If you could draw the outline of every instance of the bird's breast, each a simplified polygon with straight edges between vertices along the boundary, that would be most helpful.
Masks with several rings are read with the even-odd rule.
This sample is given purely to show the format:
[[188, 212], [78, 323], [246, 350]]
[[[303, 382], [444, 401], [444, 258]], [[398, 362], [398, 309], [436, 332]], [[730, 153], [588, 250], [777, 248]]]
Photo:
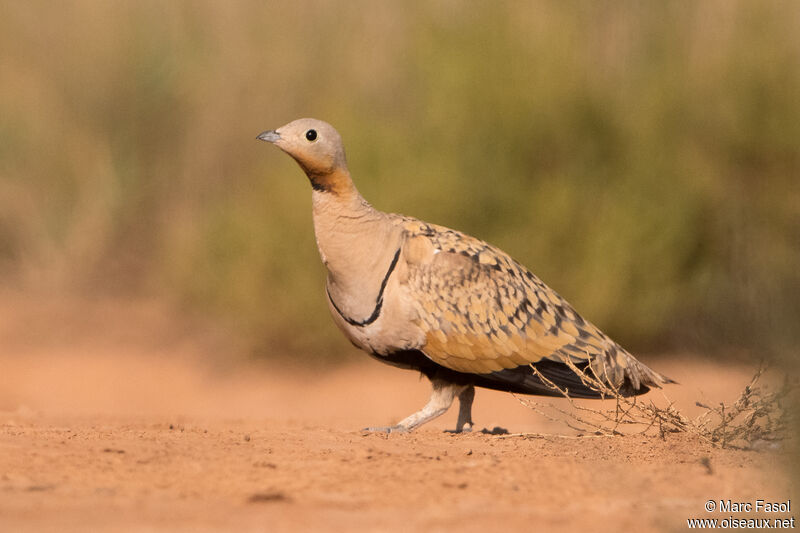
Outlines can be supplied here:
[[355, 320], [344, 313], [335, 299], [334, 294], [330, 292], [326, 294], [330, 312], [335, 324], [353, 344], [369, 353], [378, 355], [390, 353], [398, 350], [417, 349], [424, 344], [424, 334], [416, 323], [413, 307], [404, 296], [398, 278], [392, 278], [388, 280], [380, 307], [373, 321], [371, 314], [367, 319]]

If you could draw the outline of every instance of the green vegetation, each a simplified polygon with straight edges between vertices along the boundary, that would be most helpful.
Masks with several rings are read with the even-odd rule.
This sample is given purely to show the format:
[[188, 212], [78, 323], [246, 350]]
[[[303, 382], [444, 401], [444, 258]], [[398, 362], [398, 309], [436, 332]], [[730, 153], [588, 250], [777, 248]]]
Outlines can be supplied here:
[[532, 269], [597, 324], [634, 351], [692, 347], [728, 355], [734, 347], [758, 356], [796, 356], [800, 303], [800, 14], [795, 2], [296, 2], [86, 2], [0, 2], [0, 273], [5, 284], [83, 291], [145, 292], [184, 302], [186, 309], [211, 316], [234, 326], [259, 355], [290, 354], [309, 360], [340, 354], [346, 344], [328, 318], [311, 224], [308, 183], [291, 159], [254, 139], [258, 133], [304, 115], [326, 119], [343, 134], [357, 186], [375, 206], [461, 229], [496, 244]]

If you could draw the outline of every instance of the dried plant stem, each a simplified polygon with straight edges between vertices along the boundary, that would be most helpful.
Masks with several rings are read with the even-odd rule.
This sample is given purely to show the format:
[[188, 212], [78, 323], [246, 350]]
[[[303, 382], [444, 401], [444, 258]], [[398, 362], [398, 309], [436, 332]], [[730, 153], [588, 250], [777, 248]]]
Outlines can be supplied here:
[[[578, 376], [584, 385], [598, 392], [602, 399], [614, 399], [614, 409], [597, 409], [580, 405], [570, 396], [568, 388], [560, 387], [532, 366], [533, 373], [548, 387], [565, 398], [569, 404], [568, 410], [548, 403], [547, 408], [564, 416], [560, 417], [551, 416], [537, 401], [514, 396], [523, 404], [550, 420], [562, 422], [576, 431], [592, 433], [596, 436], [612, 436], [628, 434], [622, 427], [636, 426], [640, 429], [633, 434], [649, 434], [654, 428], [663, 439], [667, 433], [679, 432], [691, 434], [709, 443], [723, 447], [738, 446], [750, 447], [757, 441], [775, 441], [784, 438], [788, 423], [788, 414], [781, 404], [794, 388], [787, 380], [779, 390], [771, 391], [757, 384], [766, 369], [761, 366], [732, 406], [721, 402], [719, 407], [713, 408], [696, 401], [696, 405], [707, 410], [693, 420], [683, 415], [666, 395], [667, 407], [659, 407], [653, 401], [645, 402], [636, 397], [624, 397], [617, 388], [600, 379], [591, 372], [578, 368], [571, 360], [564, 360], [565, 364]], [[544, 434], [515, 434], [545, 439]]]

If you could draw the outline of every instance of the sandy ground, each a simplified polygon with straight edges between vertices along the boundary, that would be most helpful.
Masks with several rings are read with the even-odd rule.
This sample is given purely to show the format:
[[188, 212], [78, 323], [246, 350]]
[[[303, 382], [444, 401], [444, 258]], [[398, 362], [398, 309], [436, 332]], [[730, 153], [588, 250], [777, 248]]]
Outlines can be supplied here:
[[[533, 435], [450, 434], [442, 431], [455, 423], [455, 411], [411, 434], [378, 435], [361, 432], [363, 426], [394, 423], [426, 402], [429, 386], [413, 373], [381, 365], [368, 359], [332, 369], [316, 370], [226, 359], [226, 336], [173, 321], [156, 305], [97, 302], [76, 306], [68, 300], [36, 299], [4, 294], [0, 301], [0, 531], [455, 531], [589, 530], [594, 531], [677, 531], [687, 529], [686, 518], [742, 518], [745, 514], [706, 512], [703, 505], [711, 499], [787, 501], [796, 489], [785, 472], [786, 454], [781, 448], [756, 451], [719, 449], [687, 436], [581, 437], [561, 423], [547, 420], [507, 394], [478, 390], [474, 413], [477, 429], [499, 426], [513, 433], [537, 433]], [[752, 369], [706, 361], [686, 355], [664, 356], [647, 361], [682, 384], [666, 391], [686, 415], [698, 414], [693, 401], [733, 401], [752, 375]]]

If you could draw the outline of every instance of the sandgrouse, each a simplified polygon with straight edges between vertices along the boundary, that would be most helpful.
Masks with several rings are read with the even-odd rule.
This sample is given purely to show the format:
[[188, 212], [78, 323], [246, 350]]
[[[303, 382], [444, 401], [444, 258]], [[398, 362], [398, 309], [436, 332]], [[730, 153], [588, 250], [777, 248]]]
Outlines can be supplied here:
[[457, 395], [460, 404], [456, 432], [472, 429], [471, 410], [475, 386], [533, 395], [560, 395], [534, 372], [531, 367], [576, 398], [599, 398], [601, 393], [585, 384], [572, 368], [586, 371], [626, 395], [642, 394], [671, 380], [644, 365], [579, 314], [565, 300], [503, 251], [463, 233], [409, 217], [377, 211], [359, 194], [348, 171], [341, 137], [331, 125], [315, 119], [300, 119], [257, 136], [291, 155], [305, 172], [312, 186], [313, 221], [318, 249], [327, 272], [326, 297], [334, 321], [352, 343], [384, 363], [421, 372], [432, 381], [432, 396], [424, 407], [392, 427], [367, 428], [380, 431], [410, 431], [446, 412]]

